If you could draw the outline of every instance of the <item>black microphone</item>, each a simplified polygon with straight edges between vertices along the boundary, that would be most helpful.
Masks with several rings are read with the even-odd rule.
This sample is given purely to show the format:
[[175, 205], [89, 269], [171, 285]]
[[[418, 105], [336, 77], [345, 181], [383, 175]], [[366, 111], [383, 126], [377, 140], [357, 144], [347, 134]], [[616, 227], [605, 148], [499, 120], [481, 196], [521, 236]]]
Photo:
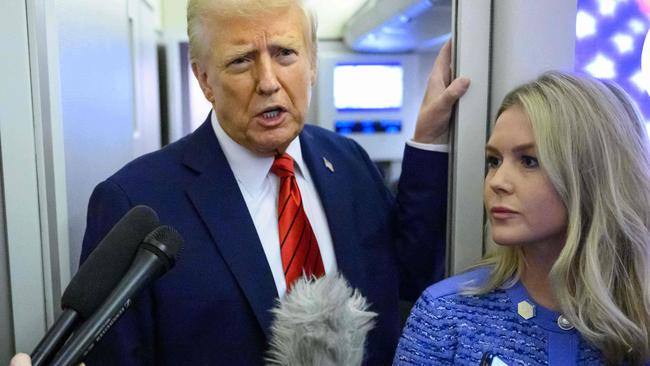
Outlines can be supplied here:
[[88, 318], [108, 296], [128, 269], [142, 240], [153, 230], [160, 225], [156, 212], [147, 206], [136, 206], [126, 213], [113, 227], [86, 259], [68, 285], [61, 299], [61, 306], [63, 311], [54, 324], [48, 331], [31, 354], [32, 366], [40, 366], [46, 364], [51, 357], [61, 346], [68, 337], [77, 323], [81, 320]]
[[117, 286], [97, 311], [77, 329], [53, 360], [51, 365], [75, 365], [100, 341], [103, 336], [131, 304], [132, 298], [142, 289], [173, 267], [177, 256], [183, 244], [183, 240], [176, 230], [168, 226], [160, 226], [148, 235], [141, 244], [129, 269]]

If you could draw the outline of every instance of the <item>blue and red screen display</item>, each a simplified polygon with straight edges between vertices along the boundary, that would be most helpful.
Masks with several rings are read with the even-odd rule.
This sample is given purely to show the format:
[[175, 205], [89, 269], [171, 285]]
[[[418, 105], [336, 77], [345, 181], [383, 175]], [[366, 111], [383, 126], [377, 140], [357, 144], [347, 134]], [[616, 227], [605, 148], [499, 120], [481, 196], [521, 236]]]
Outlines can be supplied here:
[[576, 21], [576, 50], [575, 67], [577, 71], [582, 71], [601, 79], [613, 80], [626, 90], [636, 102], [648, 124], [650, 121], [650, 0], [578, 0], [578, 9]]

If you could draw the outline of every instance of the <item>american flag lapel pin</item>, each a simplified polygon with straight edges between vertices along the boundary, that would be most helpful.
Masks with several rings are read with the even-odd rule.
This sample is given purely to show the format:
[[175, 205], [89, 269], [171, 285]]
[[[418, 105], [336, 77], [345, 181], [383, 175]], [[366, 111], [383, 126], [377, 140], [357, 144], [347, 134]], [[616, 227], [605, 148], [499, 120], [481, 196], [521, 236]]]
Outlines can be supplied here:
[[323, 157], [323, 162], [326, 168], [332, 172], [332, 173], [334, 172], [334, 168], [333, 165], [327, 158]]

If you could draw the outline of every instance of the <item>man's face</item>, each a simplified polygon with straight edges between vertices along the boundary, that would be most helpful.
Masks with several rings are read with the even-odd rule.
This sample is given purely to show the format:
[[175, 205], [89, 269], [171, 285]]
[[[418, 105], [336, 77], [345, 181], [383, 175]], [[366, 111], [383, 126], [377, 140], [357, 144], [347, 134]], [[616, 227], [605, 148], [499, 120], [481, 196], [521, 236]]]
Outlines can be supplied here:
[[239, 144], [259, 154], [272, 155], [284, 151], [289, 144], [302, 130], [311, 95], [311, 86], [315, 79], [316, 72], [305, 30], [305, 14], [296, 6], [264, 12], [250, 17], [224, 17], [214, 13], [204, 20], [205, 38], [203, 58], [193, 65], [193, 70], [207, 99], [211, 101], [216, 112], [219, 122], [226, 133]]

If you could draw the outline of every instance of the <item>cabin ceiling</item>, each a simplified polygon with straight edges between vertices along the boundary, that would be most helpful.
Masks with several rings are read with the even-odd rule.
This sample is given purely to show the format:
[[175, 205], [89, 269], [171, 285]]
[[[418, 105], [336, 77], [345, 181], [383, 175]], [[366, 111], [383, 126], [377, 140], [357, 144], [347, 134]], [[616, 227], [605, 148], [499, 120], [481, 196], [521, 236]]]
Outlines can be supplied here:
[[[367, 0], [305, 0], [308, 5], [316, 12], [319, 24], [318, 33], [318, 39], [341, 39], [343, 26], [348, 20]], [[186, 31], [187, 27], [186, 18], [186, 14], [187, 0], [161, 0], [162, 8], [162, 17], [161, 21], [165, 33], [169, 36], [183, 39], [187, 38]]]
[[316, 12], [318, 19], [318, 39], [338, 39], [342, 38], [342, 30], [345, 23], [367, 0], [309, 0], [308, 4]]

